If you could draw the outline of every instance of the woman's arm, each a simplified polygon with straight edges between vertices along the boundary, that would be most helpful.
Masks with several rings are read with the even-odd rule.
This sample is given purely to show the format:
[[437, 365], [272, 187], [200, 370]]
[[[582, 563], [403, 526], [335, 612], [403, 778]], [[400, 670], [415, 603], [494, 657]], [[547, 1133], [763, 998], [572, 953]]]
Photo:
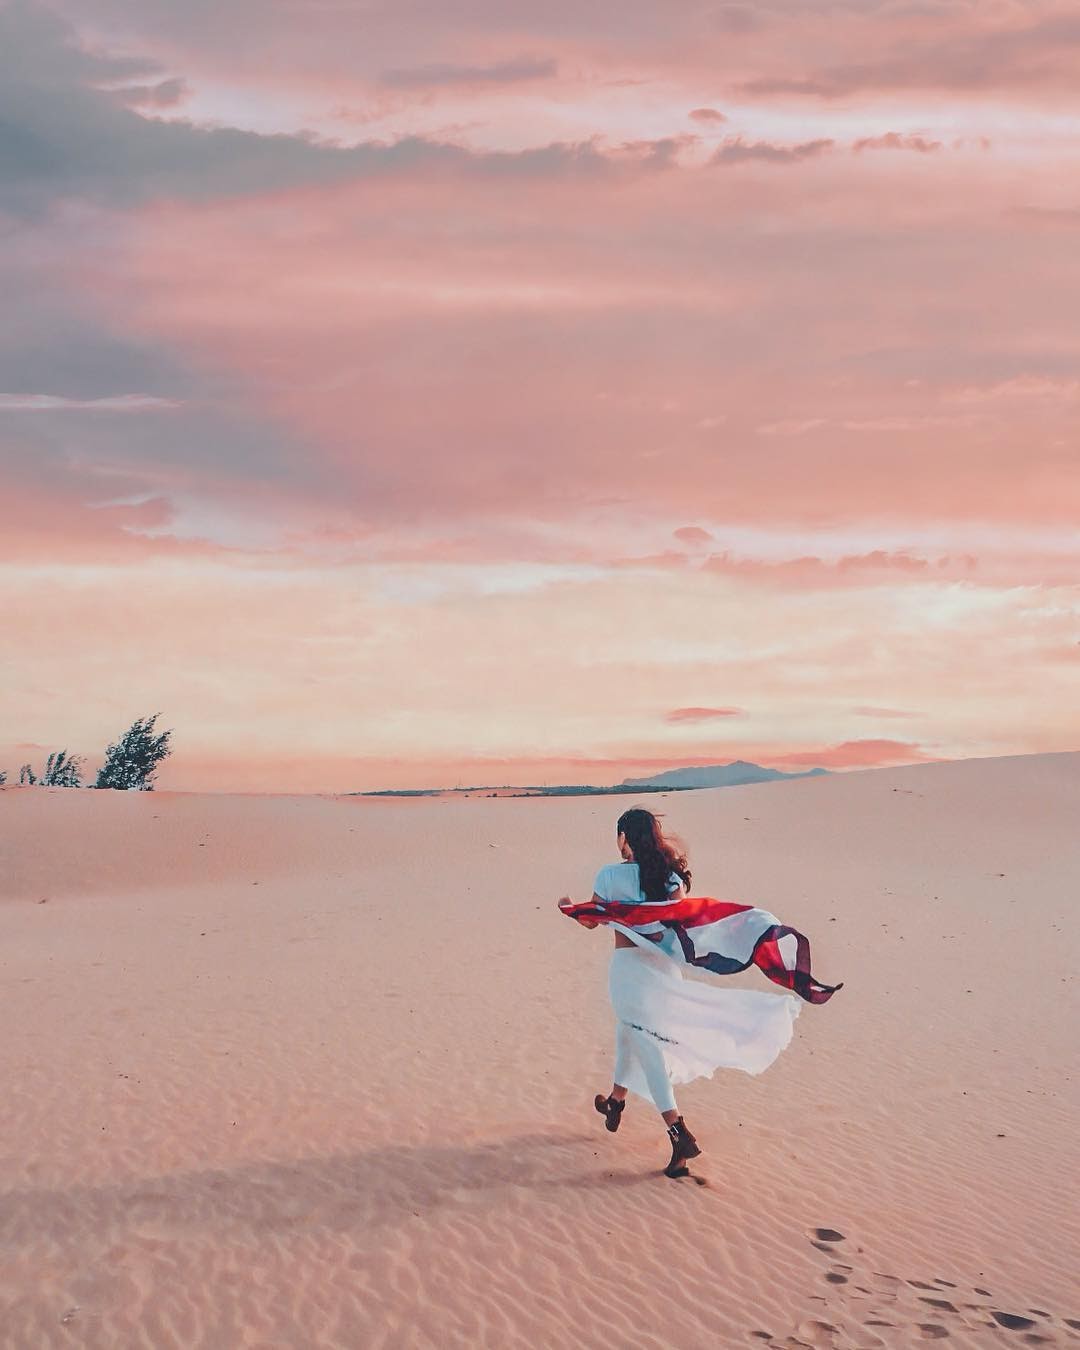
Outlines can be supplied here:
[[[578, 903], [568, 896], [564, 896], [559, 899], [556, 906], [562, 911], [571, 908]], [[579, 919], [583, 926], [590, 928], [594, 928], [599, 925], [597, 921], [585, 919]], [[604, 903], [604, 899], [594, 891], [591, 899], [591, 903]]]

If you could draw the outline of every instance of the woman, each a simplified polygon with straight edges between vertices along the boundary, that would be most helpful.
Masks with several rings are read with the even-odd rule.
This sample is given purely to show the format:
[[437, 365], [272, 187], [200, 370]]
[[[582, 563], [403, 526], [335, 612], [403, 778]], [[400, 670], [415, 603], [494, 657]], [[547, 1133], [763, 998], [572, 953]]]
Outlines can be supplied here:
[[[689, 1175], [686, 1160], [700, 1155], [700, 1147], [678, 1111], [672, 1085], [711, 1075], [717, 1067], [737, 1067], [754, 1074], [762, 1072], [789, 1042], [800, 1007], [798, 998], [759, 991], [719, 988], [707, 982], [684, 980], [670, 924], [650, 920], [648, 905], [670, 912], [671, 903], [689, 894], [692, 876], [685, 854], [663, 836], [658, 818], [648, 810], [636, 808], [624, 812], [617, 821], [617, 844], [624, 862], [601, 867], [594, 885], [592, 903], [618, 902], [635, 908], [633, 924], [583, 916], [598, 912], [563, 896], [558, 907], [590, 928], [603, 921], [614, 929], [614, 945], [609, 970], [609, 990], [616, 1021], [614, 1081], [608, 1096], [597, 1094], [594, 1104], [612, 1133], [618, 1129], [629, 1090], [652, 1102], [665, 1122], [673, 1153], [664, 1173], [671, 1178]], [[726, 905], [722, 908], [776, 918], [741, 905]], [[788, 974], [771, 973], [791, 987]], [[795, 932], [774, 926], [767, 934]], [[754, 942], [759, 964], [762, 941]]]

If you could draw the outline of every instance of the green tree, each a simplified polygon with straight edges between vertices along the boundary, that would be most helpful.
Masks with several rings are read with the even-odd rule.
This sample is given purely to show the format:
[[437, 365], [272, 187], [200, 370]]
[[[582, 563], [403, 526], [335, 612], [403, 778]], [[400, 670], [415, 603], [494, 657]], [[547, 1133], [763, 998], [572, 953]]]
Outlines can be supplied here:
[[42, 785], [52, 786], [81, 787], [82, 757], [76, 756], [68, 756], [66, 749], [57, 753], [51, 753], [48, 758], [45, 771], [40, 781]]
[[170, 753], [169, 740], [172, 730], [155, 735], [155, 723], [161, 713], [155, 713], [152, 717], [136, 720], [118, 742], [108, 746], [105, 763], [99, 771], [95, 784], [96, 788], [133, 789], [149, 791], [154, 789], [153, 777], [160, 762]]
[[[83, 757], [68, 755], [67, 749], [49, 754], [44, 771], [41, 776], [36, 775], [30, 762], [21, 766], [19, 780], [20, 784], [69, 787], [82, 787], [81, 780]], [[6, 775], [0, 775], [0, 782], [4, 781]]]

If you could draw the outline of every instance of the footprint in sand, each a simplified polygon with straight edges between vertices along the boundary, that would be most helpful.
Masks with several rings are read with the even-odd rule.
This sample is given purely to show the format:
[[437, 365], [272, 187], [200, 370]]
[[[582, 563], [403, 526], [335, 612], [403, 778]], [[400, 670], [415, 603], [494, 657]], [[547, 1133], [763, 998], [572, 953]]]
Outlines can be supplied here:
[[[884, 1345], [870, 1328], [907, 1328], [908, 1334], [918, 1340], [949, 1339], [950, 1327], [940, 1322], [916, 1320], [931, 1311], [957, 1318], [954, 1329], [973, 1329], [976, 1324], [1021, 1333], [1018, 1339], [1024, 1345], [1058, 1344], [1053, 1332], [1054, 1316], [1042, 1308], [1027, 1308], [1024, 1314], [993, 1309], [984, 1303], [955, 1302], [943, 1296], [946, 1290], [960, 1290], [960, 1286], [942, 1276], [934, 1277], [934, 1283], [915, 1278], [902, 1278], [879, 1271], [870, 1271], [833, 1260], [821, 1278], [833, 1287], [828, 1299], [808, 1294], [808, 1300], [821, 1303], [820, 1313], [840, 1318], [842, 1327], [824, 1320], [810, 1319], [799, 1324], [787, 1342], [771, 1342], [772, 1347], [797, 1345], [832, 1346], [849, 1343], [852, 1329], [845, 1316], [848, 1311], [861, 1317], [862, 1336]], [[840, 1231], [822, 1226], [805, 1230], [812, 1246], [832, 1256], [838, 1251], [833, 1244], [847, 1240]], [[1080, 1331], [1080, 1319], [1061, 1318], [1070, 1331]], [[992, 1300], [991, 1291], [972, 1285], [975, 1294]], [[912, 1314], [908, 1319], [902, 1315], [905, 1304]], [[977, 1322], [970, 1319], [971, 1312], [979, 1314]]]
[[833, 1243], [845, 1241], [845, 1236], [837, 1230], [825, 1227], [816, 1227], [808, 1230], [811, 1244], [817, 1249], [830, 1254], [834, 1251]]
[[807, 1319], [797, 1325], [794, 1337], [815, 1347], [827, 1347], [833, 1350], [846, 1350], [855, 1345], [861, 1350], [876, 1350], [886, 1344], [877, 1334], [866, 1329], [865, 1324], [860, 1328], [846, 1321], [841, 1325], [817, 1319]]
[[1012, 1330], [1029, 1330], [1037, 1325], [1033, 1319], [1019, 1315], [1002, 1312], [990, 1309], [990, 1314], [1000, 1326]]
[[797, 1324], [795, 1335], [814, 1346], [835, 1346], [837, 1338], [841, 1335], [841, 1329], [830, 1323], [818, 1320], [809, 1319]]
[[904, 1283], [900, 1278], [880, 1272], [871, 1272], [870, 1280], [878, 1298], [890, 1301], [894, 1301], [899, 1297]]
[[930, 1298], [922, 1295], [918, 1300], [937, 1310], [955, 1313], [959, 1311], [949, 1300]]

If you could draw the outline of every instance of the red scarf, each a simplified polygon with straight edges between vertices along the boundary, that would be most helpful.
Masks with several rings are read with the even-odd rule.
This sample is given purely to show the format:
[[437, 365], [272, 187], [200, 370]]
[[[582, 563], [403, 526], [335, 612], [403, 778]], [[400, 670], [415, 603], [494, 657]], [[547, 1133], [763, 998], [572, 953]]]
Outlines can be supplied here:
[[755, 965], [771, 980], [798, 994], [809, 1003], [825, 1003], [843, 984], [823, 985], [811, 975], [809, 941], [801, 932], [780, 923], [775, 915], [753, 906], [702, 896], [687, 896], [672, 902], [589, 901], [562, 907], [562, 912], [589, 927], [610, 923], [631, 930], [640, 925], [661, 923], [669, 931], [659, 946], [670, 958], [720, 974], [732, 974]]

